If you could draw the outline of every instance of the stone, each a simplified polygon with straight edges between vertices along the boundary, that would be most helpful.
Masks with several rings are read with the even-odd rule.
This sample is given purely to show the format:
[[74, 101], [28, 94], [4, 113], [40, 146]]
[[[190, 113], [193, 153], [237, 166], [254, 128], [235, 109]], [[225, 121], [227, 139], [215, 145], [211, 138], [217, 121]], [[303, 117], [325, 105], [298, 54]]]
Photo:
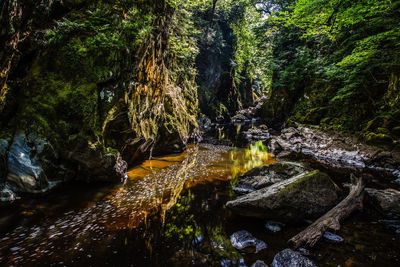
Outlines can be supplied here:
[[268, 267], [268, 266], [265, 262], [261, 260], [257, 260], [256, 262], [251, 265], [251, 267]]
[[275, 255], [275, 256], [272, 263], [272, 267], [316, 267], [316, 265], [309, 259], [302, 255], [298, 252], [296, 252], [290, 249], [286, 249]]
[[203, 116], [199, 118], [198, 117], [197, 122], [198, 124], [200, 129], [203, 131], [209, 131], [211, 128], [212, 123], [211, 119], [207, 118], [209, 117]]
[[276, 233], [274, 232], [278, 232], [282, 230], [282, 227], [286, 226], [282, 223], [273, 221], [268, 221], [265, 225], [266, 228], [270, 231]]
[[366, 188], [365, 190], [372, 199], [375, 204], [382, 210], [386, 212], [397, 213], [395, 214], [400, 214], [400, 191], [391, 188], [382, 190], [380, 190], [372, 188]]
[[1, 190], [0, 188], [0, 201], [3, 202], [11, 202], [19, 198], [15, 195], [15, 194], [8, 186], [4, 186]]
[[255, 168], [249, 171], [242, 175], [238, 178], [238, 182], [234, 189], [237, 194], [244, 194], [249, 193], [268, 186], [281, 181], [288, 179], [305, 171], [305, 167], [301, 164], [288, 162], [277, 162], [277, 163]]
[[315, 171], [302, 173], [291, 178], [261, 189], [240, 197], [235, 200], [227, 202], [226, 206], [236, 213], [243, 216], [261, 218], [281, 221], [286, 223], [299, 221], [310, 218], [316, 218], [322, 215], [339, 202], [340, 198], [340, 190], [336, 184], [330, 179], [328, 175], [317, 170]]
[[46, 192], [49, 188], [49, 183], [42, 166], [35, 155], [41, 152], [41, 144], [32, 144], [28, 145], [28, 140], [24, 132], [18, 132], [14, 137], [13, 141], [9, 149], [7, 162], [8, 168], [7, 182], [19, 192], [33, 193]]
[[267, 247], [266, 243], [262, 241], [257, 239], [250, 233], [247, 231], [243, 230], [233, 233], [230, 238], [230, 239], [232, 246], [239, 250], [251, 249], [255, 250], [255, 253], [257, 253], [261, 250], [266, 248]]
[[331, 243], [340, 243], [344, 242], [344, 239], [341, 237], [337, 235], [327, 231], [327, 232], [324, 233], [323, 238], [327, 241]]

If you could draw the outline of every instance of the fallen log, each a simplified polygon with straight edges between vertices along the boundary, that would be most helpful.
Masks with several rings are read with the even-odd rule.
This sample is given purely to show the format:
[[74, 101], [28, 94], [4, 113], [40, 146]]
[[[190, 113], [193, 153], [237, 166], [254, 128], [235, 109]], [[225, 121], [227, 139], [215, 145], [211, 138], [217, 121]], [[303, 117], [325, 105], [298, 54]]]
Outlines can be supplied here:
[[296, 249], [303, 245], [307, 245], [312, 248], [319, 240], [322, 237], [326, 230], [330, 229], [336, 231], [340, 230], [340, 222], [347, 217], [354, 211], [358, 210], [362, 210], [363, 206], [364, 192], [365, 185], [362, 178], [355, 178], [352, 174], [351, 177], [352, 182], [348, 196], [344, 199], [337, 205], [301, 232], [289, 240], [289, 244], [293, 246]]

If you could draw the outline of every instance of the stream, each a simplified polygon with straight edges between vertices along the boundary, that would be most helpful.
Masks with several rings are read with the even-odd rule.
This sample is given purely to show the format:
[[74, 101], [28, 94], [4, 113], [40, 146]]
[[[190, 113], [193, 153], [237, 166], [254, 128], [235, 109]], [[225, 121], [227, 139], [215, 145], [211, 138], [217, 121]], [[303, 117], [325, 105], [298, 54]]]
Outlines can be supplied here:
[[[275, 162], [271, 155], [262, 151], [207, 144], [189, 146], [182, 154], [165, 156], [146, 161], [128, 172], [129, 178], [126, 183], [117, 185], [73, 183], [67, 184], [44, 196], [25, 198], [9, 207], [2, 208], [0, 214], [0, 266], [101, 266], [105, 265], [122, 266], [250, 266], [257, 260], [264, 260], [267, 264], [271, 263], [275, 254], [287, 247], [286, 241], [302, 230], [306, 225], [287, 226], [277, 233], [270, 232], [264, 227], [265, 221], [236, 216], [225, 207], [226, 202], [236, 197], [233, 188], [236, 178], [250, 169]], [[345, 239], [344, 244], [332, 244], [322, 240], [312, 249], [309, 257], [319, 266], [399, 266], [400, 236], [377, 222], [384, 217], [369, 207], [361, 212], [353, 215], [343, 223], [342, 229], [337, 233]], [[230, 244], [230, 235], [239, 230], [246, 230], [267, 243], [267, 248], [256, 254], [239, 252]], [[350, 176], [348, 172], [330, 170], [330, 176], [336, 181], [344, 181]]]

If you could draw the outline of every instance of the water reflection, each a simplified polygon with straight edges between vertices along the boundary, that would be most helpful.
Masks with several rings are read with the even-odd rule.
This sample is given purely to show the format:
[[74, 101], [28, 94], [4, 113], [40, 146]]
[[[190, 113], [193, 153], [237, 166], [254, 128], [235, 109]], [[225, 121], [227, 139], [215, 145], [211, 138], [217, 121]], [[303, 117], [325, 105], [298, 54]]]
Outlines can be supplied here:
[[[201, 184], [211, 184], [221, 181], [227, 181], [253, 166], [271, 161], [258, 146], [249, 149], [229, 151], [228, 147], [211, 146], [207, 147], [190, 146], [183, 154], [149, 160], [128, 173], [129, 178], [125, 185], [120, 185], [109, 188], [98, 197], [92, 192], [92, 201], [87, 202], [84, 207], [69, 206], [60, 214], [46, 214], [53, 204], [45, 203], [36, 205], [43, 216], [39, 221], [27, 226], [29, 214], [37, 212], [33, 206], [19, 216], [24, 216], [19, 226], [0, 237], [0, 264], [17, 265], [39, 262], [44, 263], [63, 261], [93, 262], [94, 255], [97, 259], [114, 247], [122, 232], [135, 230], [140, 227], [148, 225], [148, 219], [159, 213], [162, 222], [170, 231], [170, 236], [177, 236], [170, 225], [171, 221], [166, 220], [166, 214], [177, 202], [182, 192]], [[213, 232], [215, 237], [219, 235], [216, 228], [200, 230], [194, 225], [182, 223], [178, 236], [192, 235], [198, 239], [205, 236], [204, 231]], [[87, 192], [76, 188], [76, 192], [66, 197], [64, 205], [68, 205], [69, 200], [83, 197]], [[150, 250], [151, 237], [148, 233], [145, 239]], [[207, 211], [207, 203], [197, 200], [205, 206], [198, 207]], [[125, 236], [121, 242], [126, 247], [129, 241]], [[183, 206], [175, 205], [178, 210]]]
[[256, 167], [274, 163], [276, 161], [272, 157], [272, 155], [268, 153], [267, 148], [261, 140], [255, 143], [250, 145], [248, 149], [235, 149], [230, 152], [230, 158], [232, 162], [231, 172], [232, 174], [232, 178], [236, 178], [240, 175]]

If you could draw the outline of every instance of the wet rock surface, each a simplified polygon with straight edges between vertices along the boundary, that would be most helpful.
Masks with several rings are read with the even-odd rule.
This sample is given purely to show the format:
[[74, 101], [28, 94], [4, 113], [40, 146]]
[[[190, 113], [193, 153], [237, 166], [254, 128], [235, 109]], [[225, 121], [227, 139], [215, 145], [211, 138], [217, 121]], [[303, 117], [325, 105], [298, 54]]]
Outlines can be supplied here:
[[323, 237], [327, 242], [334, 243], [340, 243], [344, 242], [344, 239], [338, 235], [335, 234], [327, 231], [327, 232], [324, 233]]
[[316, 128], [298, 126], [283, 129], [280, 134], [271, 136], [269, 140], [269, 147], [270, 151], [278, 155], [283, 151], [289, 152], [282, 157], [289, 157], [294, 153], [302, 154], [321, 161], [326, 164], [336, 167], [341, 167], [361, 169], [368, 169], [386, 172], [400, 179], [400, 153], [395, 151], [381, 151], [374, 147], [365, 144], [355, 137], [349, 136], [343, 136], [339, 134], [329, 134]]
[[304, 173], [262, 189], [250, 193], [240, 197], [235, 200], [227, 202], [227, 207], [231, 209], [237, 214], [250, 217], [264, 218], [286, 222], [294, 222], [309, 218], [314, 218], [321, 215], [331, 208], [340, 200], [339, 193], [339, 189], [335, 183], [330, 179], [328, 175], [319, 171]]
[[383, 211], [398, 214], [400, 214], [400, 191], [398, 191], [394, 189], [389, 188], [389, 189], [380, 190], [372, 188], [366, 188], [365, 190], [372, 199], [374, 203], [378, 207]]
[[250, 232], [244, 230], [233, 233], [230, 238], [230, 239], [232, 246], [239, 250], [243, 250], [254, 251], [257, 253], [262, 250], [266, 248], [267, 248], [267, 244], [264, 242], [255, 238]]
[[234, 189], [237, 194], [246, 194], [271, 185], [278, 182], [288, 179], [305, 171], [306, 169], [304, 166], [298, 163], [286, 162], [277, 162], [277, 163], [260, 167], [255, 168], [242, 175], [238, 178], [238, 182]]
[[268, 266], [265, 262], [261, 260], [257, 260], [256, 262], [251, 265], [251, 267], [268, 267]]
[[305, 257], [299, 253], [294, 251], [290, 249], [285, 249], [277, 254], [274, 258], [271, 266], [274, 267], [316, 267], [316, 265], [309, 259]]
[[[49, 182], [41, 164], [35, 156], [39, 153], [42, 152], [45, 141], [43, 140], [35, 140], [35, 143], [29, 142], [28, 138], [22, 131], [16, 134], [8, 152], [8, 161], [7, 163], [8, 167], [7, 182], [17, 190], [21, 192], [30, 193], [34, 193], [43, 192], [49, 189]], [[31, 143], [31, 145], [27, 144]]]

